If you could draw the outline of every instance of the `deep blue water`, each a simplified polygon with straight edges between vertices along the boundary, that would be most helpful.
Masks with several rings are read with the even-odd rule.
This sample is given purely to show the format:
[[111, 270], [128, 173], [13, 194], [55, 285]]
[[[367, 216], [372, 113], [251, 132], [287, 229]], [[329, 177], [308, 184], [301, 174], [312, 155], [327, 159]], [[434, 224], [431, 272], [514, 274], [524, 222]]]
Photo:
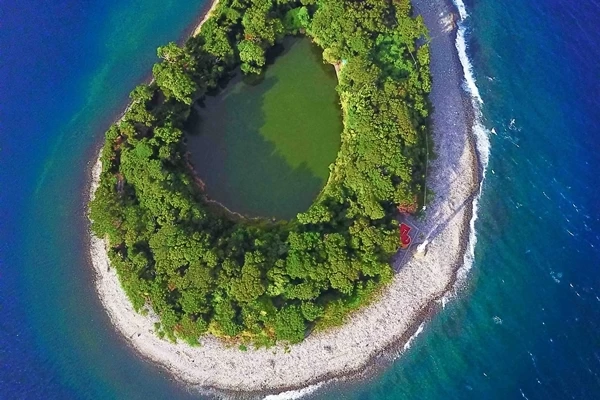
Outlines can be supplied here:
[[[565, 399], [592, 399], [600, 397], [600, 160], [600, 5], [597, 0], [548, 0], [544, 1], [472, 0], [467, 2], [469, 51], [483, 102], [484, 124], [497, 135], [491, 134], [491, 156], [477, 223], [478, 241], [468, 286], [427, 324], [405, 355], [384, 372], [367, 382], [326, 392], [320, 397], [362, 399]], [[86, 260], [83, 204], [87, 162], [92, 159], [104, 129], [126, 104], [128, 92], [149, 74], [156, 46], [180, 38], [198, 14], [204, 0], [110, 0], [14, 1], [0, 2], [0, 265], [0, 399], [176, 398], [196, 397], [169, 380], [162, 372], [132, 354], [114, 332], [95, 297]]]

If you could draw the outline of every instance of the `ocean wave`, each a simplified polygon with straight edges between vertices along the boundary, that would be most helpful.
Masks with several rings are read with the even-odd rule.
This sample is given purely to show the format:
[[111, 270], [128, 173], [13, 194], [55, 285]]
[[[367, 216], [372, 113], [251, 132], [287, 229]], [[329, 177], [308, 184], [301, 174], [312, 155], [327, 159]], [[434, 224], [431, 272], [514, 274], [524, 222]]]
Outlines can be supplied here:
[[469, 15], [466, 10], [466, 7], [463, 1], [461, 0], [455, 0], [454, 3], [457, 8], [458, 9], [461, 20], [465, 20]]
[[[461, 18], [459, 22], [455, 44], [463, 70], [464, 76], [464, 88], [471, 97], [474, 112], [473, 133], [475, 137], [475, 142], [482, 174], [478, 193], [473, 201], [472, 216], [469, 229], [470, 229], [467, 247], [467, 251], [465, 252], [463, 264], [457, 273], [457, 282], [456, 286], [460, 287], [465, 281], [468, 273], [471, 269], [474, 262], [475, 248], [477, 241], [477, 233], [475, 227], [475, 223], [478, 217], [479, 203], [489, 161], [491, 144], [489, 138], [490, 131], [483, 125], [483, 117], [481, 108], [483, 103], [473, 72], [473, 66], [467, 53], [467, 47], [466, 35], [467, 29], [466, 20], [469, 16], [463, 0], [453, 0], [459, 12]], [[442, 300], [444, 306], [449, 298], [445, 296]], [[452, 296], [451, 293], [446, 296]]]
[[270, 395], [266, 396], [263, 400], [292, 400], [299, 399], [303, 397], [311, 394], [317, 390], [326, 383], [322, 382], [317, 384], [313, 385], [297, 390], [287, 391], [274, 395]]
[[475, 253], [475, 249], [477, 241], [477, 232], [475, 226], [478, 217], [480, 200], [486, 175], [487, 168], [489, 161], [490, 148], [489, 131], [483, 125], [481, 121], [482, 116], [480, 108], [474, 105], [475, 109], [475, 117], [473, 130], [476, 140], [476, 145], [479, 158], [482, 176], [480, 181], [478, 193], [473, 200], [472, 207], [472, 216], [469, 225], [469, 237], [467, 245], [467, 249], [464, 256], [463, 265], [457, 270], [457, 281], [456, 286], [459, 287], [465, 282], [466, 278], [474, 263]]
[[411, 346], [414, 340], [418, 336], [423, 332], [425, 322], [424, 322], [422, 323], [421, 323], [415, 332], [407, 341], [404, 345], [402, 349], [402, 351], [406, 351], [406, 350], [410, 349]]
[[[483, 101], [480, 95], [479, 90], [476, 84], [476, 80], [473, 74], [473, 68], [467, 53], [467, 45], [465, 37], [467, 29], [464, 23], [464, 19], [461, 19], [457, 33], [456, 46], [461, 64], [463, 68], [466, 88], [469, 93], [479, 104], [483, 104]], [[463, 2], [460, 0], [455, 0], [458, 2]]]

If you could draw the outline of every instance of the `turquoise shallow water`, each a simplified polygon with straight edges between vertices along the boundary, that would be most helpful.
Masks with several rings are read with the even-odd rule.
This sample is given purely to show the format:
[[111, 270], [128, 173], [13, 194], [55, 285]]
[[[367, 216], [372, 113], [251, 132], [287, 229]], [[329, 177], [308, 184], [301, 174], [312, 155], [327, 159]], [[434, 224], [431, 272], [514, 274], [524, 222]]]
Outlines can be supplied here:
[[[497, 133], [491, 136], [491, 156], [477, 225], [478, 241], [468, 286], [426, 325], [404, 356], [371, 380], [329, 390], [318, 397], [360, 399], [595, 399], [600, 391], [600, 307], [600, 210], [598, 134], [600, 130], [598, 60], [600, 56], [600, 7], [592, 1], [549, 0], [544, 3], [473, 0], [467, 2], [469, 51], [483, 102], [484, 124]], [[4, 94], [0, 109], [0, 370], [0, 399], [134, 399], [199, 398], [171, 381], [164, 373], [134, 355], [113, 331], [96, 298], [86, 260], [83, 203], [87, 169], [103, 131], [126, 103], [127, 92], [146, 76], [155, 58], [155, 46], [180, 37], [195, 19], [203, 1], [94, 1], [66, 0], [50, 3], [40, 1], [1, 3], [0, 47], [4, 61], [0, 64], [0, 86]]]

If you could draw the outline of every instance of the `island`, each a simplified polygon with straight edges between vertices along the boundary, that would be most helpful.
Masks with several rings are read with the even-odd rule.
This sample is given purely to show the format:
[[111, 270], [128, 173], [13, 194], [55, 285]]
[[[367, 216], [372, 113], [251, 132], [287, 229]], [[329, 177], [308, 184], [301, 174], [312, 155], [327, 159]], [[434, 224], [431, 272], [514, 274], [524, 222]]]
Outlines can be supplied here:
[[[98, 160], [93, 169], [90, 194], [91, 254], [98, 292], [114, 324], [140, 353], [170, 370], [177, 379], [197, 387], [236, 392], [275, 392], [300, 388], [336, 377], [364, 373], [370, 360], [405, 344], [434, 305], [454, 286], [467, 249], [473, 205], [479, 183], [477, 159], [472, 138], [472, 119], [460, 87], [460, 66], [452, 43], [455, 33], [449, 7], [441, 1], [420, 7], [428, 22], [413, 11], [409, 0], [325, 0], [253, 1], [220, 0], [214, 3], [194, 34], [181, 46], [171, 43], [157, 50], [161, 61], [153, 67], [153, 82], [136, 87], [124, 115], [108, 131]], [[342, 119], [339, 147], [323, 186], [318, 188], [309, 206], [290, 218], [254, 217], [229, 207], [216, 195], [214, 200], [192, 153], [193, 131], [199, 122], [214, 115], [200, 112], [212, 98], [218, 98], [246, 73], [259, 87], [268, 70], [286, 57], [273, 50], [291, 40], [309, 41], [318, 46], [323, 62], [334, 66], [338, 77], [337, 91]], [[430, 50], [435, 45], [440, 58], [439, 83], [436, 79], [436, 57], [432, 58], [433, 87], [430, 70]], [[414, 227], [411, 246], [403, 246], [408, 231], [400, 225]], [[437, 35], [433, 42], [425, 25]], [[430, 101], [436, 106], [432, 119]]]

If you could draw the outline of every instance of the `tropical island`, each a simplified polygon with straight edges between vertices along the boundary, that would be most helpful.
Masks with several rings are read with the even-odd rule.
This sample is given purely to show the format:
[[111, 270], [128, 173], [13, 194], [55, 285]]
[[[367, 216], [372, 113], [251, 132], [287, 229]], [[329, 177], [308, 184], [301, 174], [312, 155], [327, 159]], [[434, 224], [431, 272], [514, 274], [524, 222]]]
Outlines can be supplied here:
[[[132, 104], [121, 120], [108, 131], [102, 154], [103, 170], [99, 188], [91, 205], [92, 232], [110, 242], [110, 258], [136, 311], [148, 304], [161, 318], [158, 334], [196, 344], [203, 333], [251, 340], [254, 345], [271, 345], [277, 340], [299, 343], [310, 329], [320, 330], [343, 323], [346, 314], [368, 302], [380, 286], [390, 281], [392, 271], [389, 261], [399, 245], [396, 215], [398, 206], [416, 209], [423, 196], [427, 106], [426, 95], [430, 88], [428, 47], [423, 19], [411, 17], [409, 2], [365, 1], [262, 1], [221, 1], [198, 33], [180, 47], [172, 43], [157, 50], [162, 61], [153, 67], [154, 83], [137, 87], [131, 94]], [[341, 66], [338, 90], [345, 117], [341, 145], [327, 184], [310, 207], [290, 221], [249, 220], [233, 218], [208, 205], [186, 159], [185, 127], [192, 105], [224, 85], [239, 65], [245, 74], [263, 74], [269, 49], [286, 36], [304, 33], [323, 48], [323, 60]]]
[[[171, 43], [157, 50], [161, 61], [153, 67], [153, 82], [136, 87], [123, 117], [108, 130], [92, 182], [90, 216], [92, 233], [91, 252], [101, 299], [115, 323], [139, 351], [168, 368], [181, 380], [205, 387], [241, 391], [295, 388], [339, 375], [358, 372], [371, 359], [400, 340], [406, 341], [433, 302], [453, 286], [460, 260], [464, 257], [477, 169], [467, 111], [455, 116], [462, 128], [450, 133], [438, 123], [445, 136], [432, 135], [438, 155], [432, 166], [428, 165], [428, 147], [432, 145], [429, 94], [431, 89], [429, 35], [423, 17], [413, 15], [410, 0], [245, 0], [218, 0], [193, 36], [181, 46]], [[277, 52], [290, 40], [310, 41], [319, 47], [323, 62], [336, 67], [338, 81], [337, 90], [343, 123], [339, 148], [325, 181], [308, 208], [285, 220], [266, 215], [254, 219], [211, 198], [190, 144], [199, 121], [211, 117], [201, 109], [248, 74], [259, 87], [272, 63], [278, 64]], [[397, 217], [401, 209], [409, 220], [429, 199], [435, 222], [428, 216], [422, 224], [420, 259], [410, 257], [401, 270], [395, 257], [401, 245]], [[447, 89], [457, 97], [446, 107], [463, 106], [459, 85], [452, 79]], [[441, 1], [428, 12], [434, 22], [438, 11], [449, 12]], [[441, 46], [456, 58], [447, 34]], [[427, 199], [427, 186], [431, 187], [436, 197]], [[428, 166], [435, 170], [435, 178], [427, 177]], [[461, 74], [454, 63], [453, 76]]]

